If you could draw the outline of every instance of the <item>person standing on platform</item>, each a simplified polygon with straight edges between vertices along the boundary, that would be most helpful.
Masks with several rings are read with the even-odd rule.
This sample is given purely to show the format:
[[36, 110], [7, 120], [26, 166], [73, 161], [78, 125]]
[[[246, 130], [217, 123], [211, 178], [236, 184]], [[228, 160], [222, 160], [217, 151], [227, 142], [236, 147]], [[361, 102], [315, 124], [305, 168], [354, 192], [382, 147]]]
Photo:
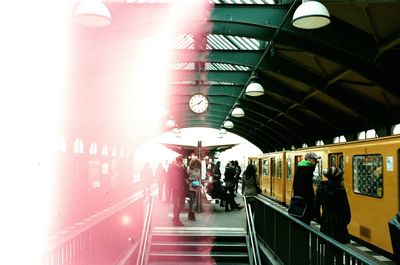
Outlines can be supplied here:
[[235, 189], [234, 187], [235, 193], [237, 193], [238, 187], [238, 185], [241, 180], [241, 174], [242, 170], [240, 166], [239, 167], [239, 163], [236, 159], [235, 161], [232, 162], [234, 162], [235, 172], [235, 178], [234, 176], [235, 184]]
[[159, 163], [157, 168], [156, 171], [156, 177], [158, 185], [158, 199], [161, 200], [163, 199], [164, 189], [164, 188], [166, 181], [166, 171], [161, 163]]
[[183, 160], [181, 157], [177, 157], [175, 162], [171, 164], [168, 170], [168, 178], [171, 182], [172, 195], [173, 203], [173, 217], [172, 222], [174, 226], [183, 226], [183, 224], [180, 220], [180, 214], [184, 207], [187, 189], [187, 170], [183, 164]]
[[256, 169], [254, 165], [250, 164], [249, 164], [246, 169], [243, 173], [242, 184], [242, 195], [246, 197], [246, 200], [250, 205], [252, 211], [254, 214], [255, 206], [255, 198], [253, 197], [257, 196], [257, 192], [256, 187], [258, 185], [258, 181], [256, 177]]
[[225, 168], [224, 177], [225, 187], [228, 193], [234, 196], [235, 180], [234, 181], [235, 173], [235, 169], [233, 164], [232, 166], [232, 162], [228, 162]]
[[154, 175], [153, 177], [153, 172], [150, 166], [149, 162], [145, 162], [145, 163], [141, 171], [141, 176], [144, 189], [144, 194], [147, 195], [151, 194], [151, 184], [153, 181]]
[[304, 198], [307, 203], [307, 207], [305, 213], [303, 217], [299, 217], [298, 219], [307, 224], [310, 224], [312, 219], [315, 217], [314, 200], [315, 196], [313, 186], [313, 173], [320, 157], [314, 153], [307, 153], [304, 159], [298, 163], [293, 182], [293, 196], [300, 196]]
[[188, 173], [188, 186], [189, 190], [188, 193], [189, 201], [188, 220], [193, 221], [195, 221], [195, 214], [193, 210], [193, 205], [197, 197], [197, 193], [198, 193], [200, 187], [201, 175], [201, 160], [197, 158], [192, 158], [189, 164]]
[[347, 227], [351, 219], [351, 213], [346, 191], [343, 185], [343, 171], [336, 167], [332, 167], [323, 170], [323, 174], [328, 180], [320, 183], [316, 191], [315, 206], [319, 213], [319, 210], [322, 205], [322, 218], [317, 217], [317, 222], [321, 224], [320, 231], [343, 244], [349, 243], [350, 239]]

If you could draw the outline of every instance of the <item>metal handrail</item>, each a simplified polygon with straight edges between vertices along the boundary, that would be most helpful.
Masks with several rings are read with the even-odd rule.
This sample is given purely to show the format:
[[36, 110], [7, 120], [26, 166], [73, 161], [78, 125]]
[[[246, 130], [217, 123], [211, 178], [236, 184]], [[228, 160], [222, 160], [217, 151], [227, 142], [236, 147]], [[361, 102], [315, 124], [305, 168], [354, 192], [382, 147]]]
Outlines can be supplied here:
[[[332, 251], [340, 252], [341, 257], [346, 255], [346, 259], [350, 259], [353, 264], [366, 264], [370, 265], [377, 264], [376, 261], [360, 254], [356, 251], [349, 248], [326, 235], [314, 228], [289, 215], [286, 211], [277, 206], [277, 203], [270, 200], [262, 196], [257, 196], [256, 198], [260, 203], [258, 209], [261, 214], [265, 216], [265, 209], [271, 209], [268, 213], [271, 217], [271, 218], [264, 220], [262, 224], [263, 227], [267, 226], [276, 227], [276, 223], [279, 215], [279, 220], [285, 222], [280, 224], [283, 228], [285, 225], [289, 231], [294, 228], [297, 228], [297, 233], [300, 231], [305, 234], [310, 235], [323, 242], [334, 249]], [[263, 238], [263, 233], [261, 233], [260, 237], [269, 248], [273, 251], [277, 258], [281, 259], [280, 254], [285, 254], [290, 256], [294, 255], [291, 251], [289, 243], [293, 239], [289, 238], [287, 242], [285, 241], [276, 241], [276, 237], [272, 238], [273, 242], [267, 238]], [[311, 258], [316, 258], [312, 255], [320, 255], [318, 248], [317, 250], [313, 249], [314, 252], [317, 251], [316, 253], [309, 253]], [[276, 253], [275, 250], [281, 250], [283, 249], [287, 249], [288, 253]], [[312, 262], [309, 264], [322, 264], [317, 262]], [[306, 245], [310, 250], [311, 248], [307, 243]], [[294, 264], [289, 261], [287, 264]], [[302, 252], [302, 257], [305, 255]], [[272, 223], [268, 221], [270, 219]], [[260, 226], [258, 229], [262, 229]], [[296, 259], [296, 265], [298, 262]], [[351, 264], [349, 262], [345, 264]]]
[[254, 264], [255, 265], [261, 264], [261, 261], [258, 247], [258, 243], [255, 229], [254, 224], [251, 207], [249, 203], [248, 205], [245, 195], [244, 197], [244, 201], [246, 213], [246, 219], [247, 225], [250, 241], [252, 252], [252, 256]]
[[148, 195], [149, 201], [146, 208], [144, 223], [142, 232], [141, 237], [138, 255], [136, 264], [139, 265], [144, 265], [145, 259], [147, 255], [147, 251], [148, 239], [151, 225], [152, 213], [154, 201], [154, 195], [150, 195], [149, 197]]

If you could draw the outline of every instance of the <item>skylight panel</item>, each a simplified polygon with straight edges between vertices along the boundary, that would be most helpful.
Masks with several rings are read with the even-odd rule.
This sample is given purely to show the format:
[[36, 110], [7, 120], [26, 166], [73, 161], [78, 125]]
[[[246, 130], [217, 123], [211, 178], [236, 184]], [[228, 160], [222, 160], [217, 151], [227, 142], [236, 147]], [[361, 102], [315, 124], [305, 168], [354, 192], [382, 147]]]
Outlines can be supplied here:
[[193, 49], [194, 45], [193, 44], [193, 35], [191, 34], [179, 34], [181, 35], [177, 35], [173, 40], [173, 47], [176, 49]]
[[232, 44], [225, 36], [221, 35], [220, 35], [211, 34], [207, 36], [208, 42], [211, 46], [211, 49], [230, 50], [237, 50], [237, 47]]
[[[272, 0], [209, 0], [207, 1], [211, 4], [250, 4], [248, 5], [255, 4], [272, 4], [270, 5], [276, 4], [276, 1]], [[191, 1], [189, 0], [126, 0], [127, 3], [146, 4], [167, 3], [179, 3], [179, 1]]]
[[211, 44], [213, 49], [227, 50], [232, 49], [232, 46], [227, 45], [227, 43], [220, 40], [222, 39], [218, 38], [219, 37], [214, 35], [209, 38], [210, 45]]
[[179, 63], [171, 64], [169, 68], [172, 70], [194, 70], [195, 68], [194, 63], [192, 62], [186, 63], [188, 62], [182, 62], [184, 63]]

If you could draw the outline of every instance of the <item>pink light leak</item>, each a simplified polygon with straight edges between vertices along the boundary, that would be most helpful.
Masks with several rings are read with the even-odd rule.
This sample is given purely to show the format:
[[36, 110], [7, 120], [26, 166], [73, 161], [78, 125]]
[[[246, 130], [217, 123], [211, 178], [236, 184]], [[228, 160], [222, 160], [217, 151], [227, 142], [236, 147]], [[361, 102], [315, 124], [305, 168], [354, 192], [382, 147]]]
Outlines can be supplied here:
[[[112, 5], [114, 19], [112, 25], [104, 28], [91, 30], [86, 28], [76, 27], [75, 53], [72, 66], [74, 79], [72, 84], [73, 90], [69, 98], [71, 110], [80, 120], [82, 124], [106, 123], [113, 127], [125, 130], [132, 141], [139, 143], [160, 133], [162, 123], [161, 119], [163, 108], [169, 105], [167, 101], [170, 81], [174, 78], [170, 76], [170, 65], [176, 62], [176, 54], [173, 54], [173, 39], [178, 34], [189, 34], [193, 36], [195, 49], [205, 49], [205, 42], [201, 43], [200, 39], [206, 39], [208, 34], [211, 30], [211, 26], [207, 21], [213, 6], [204, 0], [193, 0], [191, 1], [174, 1], [169, 5], [162, 7], [144, 5], [138, 10], [135, 5], [125, 4], [118, 4]], [[206, 76], [201, 76], [201, 80], [205, 80]], [[205, 62], [205, 57], [199, 60]], [[188, 76], [187, 80], [194, 79]]]

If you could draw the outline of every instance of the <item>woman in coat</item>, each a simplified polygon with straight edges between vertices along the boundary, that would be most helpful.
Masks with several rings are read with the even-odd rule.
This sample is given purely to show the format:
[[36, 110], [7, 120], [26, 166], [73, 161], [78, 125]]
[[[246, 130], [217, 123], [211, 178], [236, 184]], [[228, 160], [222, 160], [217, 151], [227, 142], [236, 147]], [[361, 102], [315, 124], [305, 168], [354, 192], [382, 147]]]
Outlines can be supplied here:
[[249, 164], [244, 172], [243, 171], [242, 178], [242, 195], [246, 197], [246, 201], [250, 204], [252, 212], [254, 213], [254, 209], [255, 200], [254, 196], [257, 196], [257, 191], [256, 186], [259, 185], [258, 181], [256, 177], [256, 169], [254, 165], [250, 164]]
[[197, 192], [199, 191], [199, 187], [201, 179], [201, 160], [197, 158], [192, 158], [189, 164], [188, 171], [188, 182], [189, 190], [188, 195], [189, 199], [189, 203], [188, 220], [192, 221], [196, 220], [194, 211], [193, 210], [193, 204], [197, 197]]
[[322, 206], [322, 217], [317, 220], [321, 225], [320, 231], [343, 244], [349, 243], [350, 241], [347, 226], [350, 222], [351, 218], [351, 213], [346, 191], [342, 183], [343, 178], [343, 174], [342, 170], [336, 167], [331, 167], [324, 170], [323, 174], [329, 180], [321, 182], [316, 191], [315, 205], [317, 210]]

